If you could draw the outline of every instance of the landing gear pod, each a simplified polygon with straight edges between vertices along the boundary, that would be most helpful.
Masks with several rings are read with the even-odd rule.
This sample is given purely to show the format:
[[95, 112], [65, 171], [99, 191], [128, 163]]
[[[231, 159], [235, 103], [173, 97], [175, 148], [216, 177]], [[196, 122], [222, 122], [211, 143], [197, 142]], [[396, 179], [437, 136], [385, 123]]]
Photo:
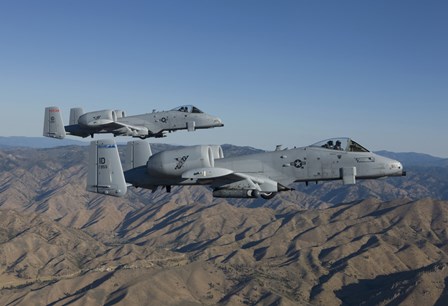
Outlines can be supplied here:
[[341, 169], [341, 175], [343, 180], [343, 184], [346, 185], [351, 185], [356, 183], [356, 167], [344, 167], [342, 168]]

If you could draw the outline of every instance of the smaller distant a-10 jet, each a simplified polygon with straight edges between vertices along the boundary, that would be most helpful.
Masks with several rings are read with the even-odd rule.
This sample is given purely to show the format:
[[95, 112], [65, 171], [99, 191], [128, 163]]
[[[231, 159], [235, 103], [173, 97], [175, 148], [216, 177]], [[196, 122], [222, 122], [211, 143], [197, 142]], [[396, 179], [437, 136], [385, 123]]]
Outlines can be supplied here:
[[333, 138], [309, 146], [282, 150], [279, 146], [275, 151], [225, 158], [221, 147], [217, 145], [202, 145], [164, 151], [152, 155], [149, 143], [140, 140], [128, 142], [126, 149], [124, 168], [121, 163], [116, 143], [112, 139], [92, 141], [90, 145], [87, 187], [88, 191], [115, 196], [122, 196], [126, 194], [128, 185], [154, 190], [160, 187], [165, 187], [167, 191], [171, 191], [171, 186], [206, 185], [211, 187], [214, 197], [233, 198], [259, 198], [270, 199], [280, 192], [292, 190], [289, 186], [295, 182], [313, 182], [335, 180], [340, 180], [345, 184], [355, 184], [357, 179], [373, 179], [392, 176], [402, 176], [406, 174], [400, 162], [371, 152], [361, 145], [349, 138]]
[[221, 119], [203, 112], [195, 106], [189, 105], [184, 105], [168, 111], [155, 111], [145, 114], [126, 116], [124, 111], [120, 110], [103, 110], [84, 113], [82, 108], [71, 108], [69, 124], [64, 127], [60, 109], [54, 106], [45, 108], [43, 136], [54, 138], [61, 139], [68, 135], [83, 137], [93, 136], [99, 133], [111, 133], [115, 136], [128, 136], [137, 137], [143, 139], [150, 137], [154, 137], [158, 138], [166, 136], [166, 133], [179, 130], [195, 131], [197, 129], [204, 129], [218, 127], [222, 127], [223, 123]]

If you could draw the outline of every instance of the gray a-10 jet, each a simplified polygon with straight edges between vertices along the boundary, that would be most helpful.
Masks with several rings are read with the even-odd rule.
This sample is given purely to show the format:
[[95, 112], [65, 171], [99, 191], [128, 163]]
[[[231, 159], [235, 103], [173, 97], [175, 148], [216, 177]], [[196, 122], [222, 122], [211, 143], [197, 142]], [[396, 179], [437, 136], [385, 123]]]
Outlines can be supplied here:
[[222, 148], [216, 145], [195, 146], [165, 151], [152, 155], [149, 144], [144, 141], [132, 141], [127, 144], [124, 171], [121, 164], [117, 147], [113, 140], [92, 141], [90, 145], [87, 190], [93, 192], [115, 196], [122, 196], [126, 193], [128, 184], [156, 191], [159, 186], [165, 187], [168, 193], [173, 185], [207, 185], [212, 188], [214, 197], [235, 198], [272, 198], [276, 193], [293, 189], [287, 187], [296, 182], [313, 182], [333, 180], [341, 180], [345, 184], [355, 184], [356, 179], [374, 179], [384, 177], [405, 175], [402, 164], [398, 161], [374, 154], [350, 138], [334, 138], [304, 147], [282, 150], [278, 148], [274, 151], [229, 158], [224, 158]]
[[68, 135], [83, 137], [93, 136], [98, 133], [111, 133], [115, 136], [129, 136], [142, 138], [155, 137], [165, 137], [166, 133], [178, 130], [184, 130], [193, 131], [197, 129], [203, 129], [224, 126], [221, 119], [203, 112], [196, 107], [191, 105], [187, 105], [178, 107], [168, 111], [162, 111], [130, 116], [126, 116], [124, 111], [118, 110], [104, 110], [84, 113], [81, 108], [72, 108], [70, 111], [70, 118], [69, 125], [64, 126], [60, 110], [58, 107], [49, 107], [45, 108], [43, 136], [61, 139]]

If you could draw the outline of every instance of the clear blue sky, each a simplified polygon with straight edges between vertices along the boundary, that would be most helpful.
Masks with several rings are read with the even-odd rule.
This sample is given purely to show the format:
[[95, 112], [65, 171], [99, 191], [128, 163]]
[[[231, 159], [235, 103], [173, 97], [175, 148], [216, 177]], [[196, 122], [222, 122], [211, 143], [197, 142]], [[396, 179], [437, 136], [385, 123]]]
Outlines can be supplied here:
[[448, 1], [379, 0], [373, 1], [316, 1], [306, 0], [284, 1], [245, 0], [159, 1], [17, 1], [0, 1], [0, 97], [1, 105], [0, 136], [40, 136], [42, 131], [43, 108], [50, 105], [60, 105], [67, 120], [70, 107], [80, 106], [89, 111], [110, 108], [121, 108], [132, 114], [172, 108], [184, 104], [192, 104], [223, 119], [226, 127], [189, 133], [177, 132], [164, 139], [153, 141], [184, 144], [228, 143], [271, 149], [277, 144], [302, 146], [335, 136], [350, 136], [373, 151], [383, 149], [399, 152], [413, 151], [448, 157]]

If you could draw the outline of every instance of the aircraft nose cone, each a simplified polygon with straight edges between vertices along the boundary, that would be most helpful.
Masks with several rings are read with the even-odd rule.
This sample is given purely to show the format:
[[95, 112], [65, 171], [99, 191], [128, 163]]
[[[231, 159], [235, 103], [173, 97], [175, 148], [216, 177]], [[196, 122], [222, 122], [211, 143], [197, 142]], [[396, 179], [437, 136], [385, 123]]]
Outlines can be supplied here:
[[221, 119], [217, 117], [214, 119], [214, 124], [219, 127], [225, 126], [224, 125]]
[[403, 164], [402, 166], [401, 162], [394, 160], [392, 160], [389, 164], [389, 168], [390, 172], [399, 176], [403, 176], [407, 174], [406, 173], [403, 169]]

